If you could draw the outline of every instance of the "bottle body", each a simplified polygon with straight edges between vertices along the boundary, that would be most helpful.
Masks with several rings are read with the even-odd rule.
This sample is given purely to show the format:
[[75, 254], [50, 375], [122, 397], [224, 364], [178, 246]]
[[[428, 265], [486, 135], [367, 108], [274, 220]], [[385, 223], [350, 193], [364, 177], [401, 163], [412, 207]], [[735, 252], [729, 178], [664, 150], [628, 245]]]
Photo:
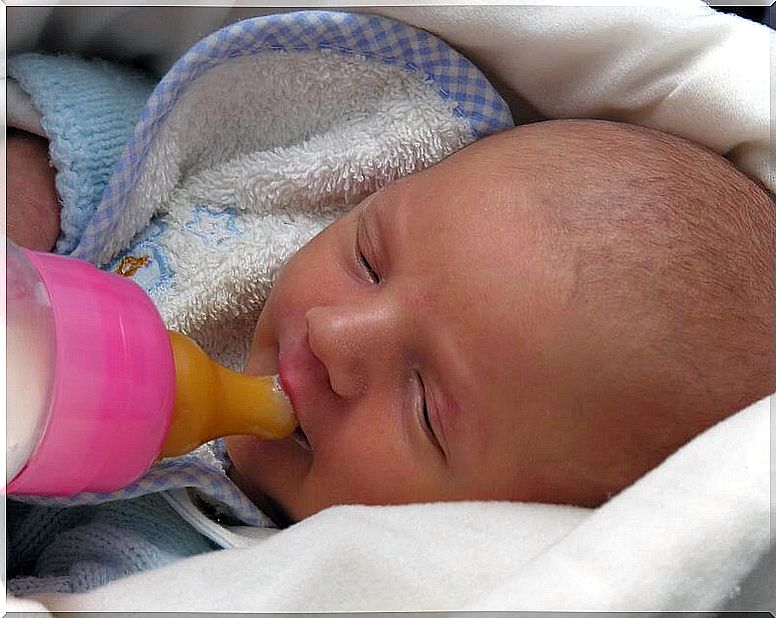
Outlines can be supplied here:
[[40, 442], [49, 417], [55, 355], [53, 317], [51, 301], [42, 279], [21, 250], [7, 241], [6, 260], [6, 344], [7, 356], [6, 383], [7, 387], [6, 450], [6, 484], [18, 475]]
[[[66, 257], [16, 249], [16, 263], [28, 263], [38, 277], [37, 290], [48, 299], [49, 330], [43, 329], [34, 335], [44, 340], [53, 358], [37, 364], [48, 366], [48, 372], [37, 373], [37, 367], [22, 366], [9, 350], [8, 363], [17, 366], [18, 379], [8, 387], [18, 391], [14, 396], [9, 392], [7, 418], [25, 419], [31, 416], [28, 401], [44, 401], [44, 412], [37, 414], [37, 442], [20, 470], [6, 487], [8, 493], [69, 495], [80, 492], [108, 492], [125, 487], [141, 476], [157, 457], [171, 420], [175, 375], [172, 354], [166, 329], [153, 303], [141, 288], [128, 279], [101, 271], [88, 263]], [[9, 313], [23, 313], [29, 299], [12, 308], [15, 299], [9, 280]], [[14, 333], [19, 346], [24, 348], [30, 341], [29, 328]], [[14, 248], [7, 250], [10, 265]], [[48, 380], [48, 391], [39, 386]], [[19, 459], [25, 449], [18, 449]]]
[[273, 376], [248, 376], [215, 364], [195, 342], [182, 334], [168, 332], [156, 307], [143, 289], [127, 278], [101, 271], [87, 262], [66, 257], [23, 250], [7, 241], [8, 434], [6, 491], [11, 494], [68, 495], [83, 492], [108, 492], [124, 488], [142, 476], [158, 457], [178, 456], [218, 436], [247, 433], [266, 439], [281, 439], [293, 432], [297, 422], [290, 402]]

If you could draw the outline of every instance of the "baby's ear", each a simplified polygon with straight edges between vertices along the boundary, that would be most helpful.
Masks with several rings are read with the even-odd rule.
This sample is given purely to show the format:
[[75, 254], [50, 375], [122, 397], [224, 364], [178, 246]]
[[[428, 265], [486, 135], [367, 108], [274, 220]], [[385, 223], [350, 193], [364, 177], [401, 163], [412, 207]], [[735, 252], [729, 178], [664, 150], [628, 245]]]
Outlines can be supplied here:
[[7, 206], [6, 210], [7, 236], [21, 247], [41, 251], [52, 251], [60, 232], [60, 205], [55, 186], [55, 170], [50, 163], [48, 153], [48, 141], [40, 136], [13, 129], [8, 129], [7, 138], [7, 169], [6, 186]]

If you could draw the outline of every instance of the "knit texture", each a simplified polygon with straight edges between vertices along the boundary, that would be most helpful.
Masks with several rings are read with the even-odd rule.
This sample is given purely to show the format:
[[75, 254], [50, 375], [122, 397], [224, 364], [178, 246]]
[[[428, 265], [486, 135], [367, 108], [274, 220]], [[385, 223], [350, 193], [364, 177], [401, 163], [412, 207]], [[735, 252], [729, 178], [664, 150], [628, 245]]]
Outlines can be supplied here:
[[64, 507], [35, 506], [8, 500], [7, 588], [10, 593], [21, 596], [44, 592], [83, 592], [129, 574], [159, 567], [179, 559], [215, 549], [215, 545], [182, 519], [158, 493], [131, 500], [108, 502], [98, 506]]
[[[222, 439], [200, 447], [188, 455], [159, 462], [142, 478], [123, 490], [107, 493], [82, 493], [72, 496], [17, 496], [7, 502], [8, 589], [18, 597], [47, 592], [83, 592], [129, 574], [162, 566], [179, 559], [222, 547], [234, 547], [234, 539], [222, 525], [247, 525], [270, 530], [276, 527], [232, 482], [225, 473], [230, 463]], [[188, 496], [191, 507], [182, 509], [180, 495]]]
[[95, 211], [116, 164], [155, 82], [145, 73], [99, 60], [87, 60], [64, 55], [47, 55], [36, 53], [24, 53], [7, 59], [7, 71], [31, 97], [33, 104], [42, 116], [41, 125], [50, 141], [49, 152], [56, 171], [56, 188], [61, 201], [61, 234], [56, 246], [57, 253], [69, 253], [76, 245], [88, 221]]

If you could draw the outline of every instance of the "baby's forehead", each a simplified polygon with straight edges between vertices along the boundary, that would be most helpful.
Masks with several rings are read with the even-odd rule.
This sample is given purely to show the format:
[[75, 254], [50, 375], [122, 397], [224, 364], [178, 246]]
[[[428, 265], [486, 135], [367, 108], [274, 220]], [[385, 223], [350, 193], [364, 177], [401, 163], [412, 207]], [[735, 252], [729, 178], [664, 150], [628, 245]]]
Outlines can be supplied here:
[[448, 229], [447, 222], [475, 223], [484, 222], [505, 216], [528, 215], [516, 209], [521, 205], [526, 206], [534, 198], [531, 179], [522, 166], [504, 161], [497, 165], [473, 152], [470, 156], [463, 157], [468, 149], [464, 150], [425, 170], [394, 181], [369, 196], [362, 202], [363, 206], [385, 211], [384, 216], [391, 219], [409, 219], [415, 224], [426, 222], [434, 229], [441, 227]]
[[[569, 245], [568, 233], [580, 223], [587, 225], [596, 220], [605, 228], [612, 228], [608, 220], [623, 213], [611, 211], [654, 194], [659, 199], [661, 191], [680, 182], [680, 175], [689, 165], [671, 166], [667, 160], [685, 145], [675, 143], [676, 138], [612, 123], [584, 121], [535, 123], [480, 140], [426, 170], [393, 182], [364, 202], [379, 211], [388, 229], [394, 226], [419, 232], [409, 236], [408, 250], [418, 252], [434, 251], [448, 258], [486, 251], [503, 258], [528, 257], [525, 252], [563, 252], [563, 244]], [[643, 180], [655, 176], [659, 177], [654, 183]], [[614, 242], [620, 237], [612, 234], [608, 239]]]
[[553, 296], [555, 288], [568, 286], [569, 265], [555, 254], [560, 252], [553, 242], [554, 234], [547, 229], [552, 223], [545, 220], [540, 209], [517, 203], [533, 199], [519, 188], [499, 186], [483, 178], [480, 183], [466, 182], [456, 185], [441, 183], [430, 175], [416, 182], [403, 182], [365, 202], [365, 216], [375, 228], [384, 243], [388, 261], [402, 273], [409, 273], [425, 286], [424, 295], [433, 296], [439, 305], [454, 303], [491, 303], [498, 308], [516, 306], [525, 295], [536, 293]]

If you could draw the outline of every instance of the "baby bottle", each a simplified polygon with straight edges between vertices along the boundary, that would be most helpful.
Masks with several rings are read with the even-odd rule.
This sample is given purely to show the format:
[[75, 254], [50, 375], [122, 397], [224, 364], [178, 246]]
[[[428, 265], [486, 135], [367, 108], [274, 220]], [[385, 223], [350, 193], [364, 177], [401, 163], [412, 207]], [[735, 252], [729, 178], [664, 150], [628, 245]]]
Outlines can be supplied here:
[[6, 490], [9, 494], [69, 495], [80, 492], [107, 492], [123, 488], [138, 479], [158, 458], [183, 454], [216, 437], [235, 434], [249, 434], [268, 439], [284, 438], [293, 431], [297, 423], [291, 407], [276, 378], [248, 376], [227, 369], [210, 360], [194, 341], [178, 333], [167, 331], [152, 301], [140, 287], [127, 278], [101, 271], [85, 262], [66, 257], [23, 250], [6, 239], [7, 311], [7, 411]]

